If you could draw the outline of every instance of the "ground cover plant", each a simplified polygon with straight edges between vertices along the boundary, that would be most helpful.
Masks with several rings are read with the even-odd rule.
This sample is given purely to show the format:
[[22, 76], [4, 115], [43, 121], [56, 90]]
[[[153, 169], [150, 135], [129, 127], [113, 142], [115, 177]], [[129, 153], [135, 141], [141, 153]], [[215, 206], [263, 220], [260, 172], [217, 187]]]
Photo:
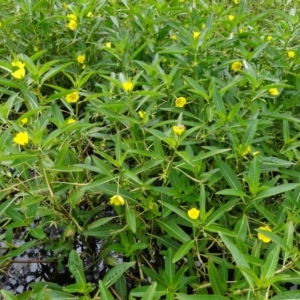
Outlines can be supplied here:
[[[3, 277], [20, 254], [29, 249], [38, 247], [47, 251], [47, 263], [53, 263], [60, 272], [69, 272], [67, 284], [59, 282], [32, 282], [29, 288], [21, 294], [3, 289], [0, 294], [7, 300], [28, 299], [177, 299], [181, 300], [206, 299], [300, 299], [300, 260], [298, 227], [300, 207], [299, 152], [300, 42], [299, 1], [266, 1], [150, 0], [96, 0], [61, 1], [55, 0], [0, 0], [0, 23], [0, 124], [1, 128], [0, 143], [0, 271]], [[102, 265], [102, 269], [93, 280], [86, 273]], [[85, 246], [85, 253], [77, 251], [75, 245], [80, 240]], [[52, 230], [61, 233], [53, 238]]]

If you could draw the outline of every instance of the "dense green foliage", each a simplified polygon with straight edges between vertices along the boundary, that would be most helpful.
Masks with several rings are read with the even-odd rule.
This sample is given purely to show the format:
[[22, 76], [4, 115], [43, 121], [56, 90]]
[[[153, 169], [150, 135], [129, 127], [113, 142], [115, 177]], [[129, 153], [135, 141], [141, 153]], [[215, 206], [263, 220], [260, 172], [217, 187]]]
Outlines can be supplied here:
[[[300, 112], [300, 45], [299, 1], [151, 0], [80, 0], [64, 3], [58, 0], [0, 0], [0, 8], [0, 98], [0, 204], [1, 244], [0, 271], [5, 273], [15, 257], [27, 249], [40, 245], [50, 251], [53, 260], [61, 270], [66, 260], [74, 283], [64, 287], [51, 283], [31, 283], [31, 289], [18, 296], [2, 289], [1, 294], [8, 300], [25, 299], [177, 299], [181, 300], [206, 299], [300, 299], [300, 291], [289, 291], [290, 286], [300, 284], [300, 261], [298, 224], [300, 208], [299, 146]], [[103, 261], [110, 270], [94, 285], [87, 280], [85, 274], [87, 268], [79, 254], [72, 249], [79, 238], [85, 245], [94, 265]], [[59, 239], [52, 240], [48, 228], [64, 230]], [[15, 233], [24, 230], [24, 243], [20, 246], [15, 244]], [[92, 249], [91, 241], [103, 241], [100, 253]]]

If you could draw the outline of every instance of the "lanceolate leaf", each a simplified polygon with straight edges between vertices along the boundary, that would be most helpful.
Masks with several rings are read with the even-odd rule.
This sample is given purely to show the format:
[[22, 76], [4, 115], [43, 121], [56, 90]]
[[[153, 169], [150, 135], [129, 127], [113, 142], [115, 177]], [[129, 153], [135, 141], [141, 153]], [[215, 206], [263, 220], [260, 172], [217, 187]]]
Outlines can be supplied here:
[[133, 209], [126, 203], [126, 219], [127, 223], [129, 226], [129, 227], [132, 231], [134, 234], [136, 231], [136, 215]]
[[99, 283], [99, 287], [101, 298], [101, 299], [106, 300], [114, 300], [114, 298], [102, 280], [100, 280]]
[[242, 145], [245, 146], [249, 146], [251, 144], [256, 132], [257, 126], [257, 120], [251, 120], [251, 122], [245, 133], [242, 141]]
[[75, 279], [77, 284], [82, 286], [83, 287], [87, 286], [86, 285], [86, 282], [83, 264], [79, 256], [75, 250], [71, 250], [69, 257], [68, 263], [68, 267]]
[[300, 186], [298, 185], [300, 184], [290, 183], [285, 183], [287, 184], [283, 184], [273, 187], [269, 188], [257, 194], [257, 195], [254, 199], [254, 201], [270, 197], [276, 195], [281, 194], [287, 191], [292, 190]]
[[[230, 252], [237, 265], [243, 267], [247, 269], [251, 269], [250, 268], [244, 256], [243, 255], [230, 239], [229, 240], [226, 236], [221, 233], [219, 233], [220, 236], [223, 241]], [[252, 289], [254, 286], [253, 279], [244, 271], [240, 271], [243, 273], [244, 277]]]
[[239, 190], [243, 191], [243, 188], [240, 182], [236, 176], [234, 172], [227, 163], [221, 160], [220, 158], [216, 157], [215, 158], [215, 159], [219, 168], [221, 173], [228, 184], [232, 189]]
[[191, 240], [191, 238], [175, 223], [171, 221], [167, 221], [163, 222], [164, 221], [160, 221], [158, 222], [162, 229], [167, 232], [170, 236], [183, 243]]
[[212, 260], [209, 260], [208, 263], [208, 270], [209, 280], [212, 286], [213, 291], [215, 295], [223, 295], [223, 288], [226, 283], [221, 282], [221, 278], [218, 273], [217, 269], [214, 264]]
[[279, 257], [280, 248], [278, 245], [274, 245], [276, 246], [270, 252], [267, 257], [265, 263], [263, 267], [263, 272], [265, 280], [266, 279], [268, 279], [274, 276], [274, 273], [277, 267], [277, 265]]
[[194, 244], [194, 241], [192, 240], [184, 243], [183, 243], [174, 255], [172, 262], [172, 263], [176, 263], [178, 261], [188, 253], [192, 248]]
[[103, 279], [103, 283], [104, 283], [106, 287], [109, 287], [115, 283], [127, 270], [135, 265], [135, 262], [129, 262], [127, 263], [122, 263], [114, 267], [110, 270], [108, 272], [104, 277]]
[[208, 226], [217, 220], [222, 216], [223, 216], [225, 212], [230, 210], [239, 202], [238, 198], [237, 200], [234, 200], [230, 201], [223, 205], [218, 209], [211, 215], [208, 218], [206, 222], [205, 226]]
[[143, 296], [141, 300], [153, 300], [154, 298], [157, 285], [157, 283], [156, 282], [152, 282], [151, 286], [149, 286], [149, 287]]

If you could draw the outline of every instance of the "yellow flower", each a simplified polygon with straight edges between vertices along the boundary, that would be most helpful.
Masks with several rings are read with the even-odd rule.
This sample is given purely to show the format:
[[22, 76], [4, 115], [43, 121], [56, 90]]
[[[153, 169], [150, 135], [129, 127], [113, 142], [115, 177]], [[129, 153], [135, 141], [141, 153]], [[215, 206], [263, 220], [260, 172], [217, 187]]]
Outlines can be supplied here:
[[76, 21], [77, 19], [76, 15], [74, 14], [67, 14], [67, 18], [70, 20]]
[[178, 97], [175, 102], [176, 106], [176, 107], [181, 108], [185, 106], [186, 102], [186, 98], [184, 97]]
[[140, 110], [139, 112], [138, 110], [138, 113], [141, 119], [143, 119], [146, 114], [144, 111]]
[[250, 145], [246, 147], [245, 147], [241, 145], [239, 145], [240, 153], [241, 156], [246, 156], [251, 150], [251, 149]]
[[2, 26], [2, 22], [0, 22], [0, 28]]
[[179, 125], [177, 126], [173, 126], [173, 129], [174, 133], [178, 135], [178, 136], [182, 135], [183, 131], [184, 133], [185, 127], [184, 125]]
[[149, 209], [152, 210], [153, 210], [154, 204], [155, 203], [151, 202], [148, 204]]
[[233, 21], [235, 19], [234, 15], [228, 15], [228, 19], [231, 21]]
[[173, 34], [172, 36], [171, 34], [171, 40], [176, 41], [177, 40], [177, 36]]
[[27, 132], [21, 132], [19, 133], [14, 137], [13, 141], [18, 144], [23, 146], [27, 144], [28, 144], [29, 140]]
[[245, 29], [244, 28], [240, 28], [239, 31], [240, 33], [244, 33], [245, 31]]
[[231, 70], [235, 71], [236, 72], [241, 70], [243, 66], [243, 64], [239, 61], [237, 61], [231, 64]]
[[112, 43], [108, 42], [104, 45], [108, 48], [111, 48], [111, 44]]
[[22, 125], [23, 125], [27, 124], [28, 120], [28, 119], [26, 116], [24, 119], [23, 117], [20, 121]]
[[123, 88], [126, 92], [129, 92], [133, 90], [133, 83], [128, 81], [127, 81], [122, 84]]
[[79, 97], [79, 95], [77, 91], [76, 91], [74, 92], [73, 92], [67, 95], [66, 97], [66, 101], [69, 103], [76, 103], [78, 101]]
[[[272, 240], [270, 238], [266, 236], [261, 233], [258, 233], [258, 239], [264, 242], [264, 243], [268, 243]], [[270, 226], [262, 226], [258, 228], [258, 229], [269, 232], [273, 232], [272, 231], [269, 227]]]
[[200, 33], [201, 32], [193, 32], [193, 38], [196, 39], [199, 37]]
[[295, 52], [293, 51], [289, 51], [287, 52], [288, 58], [289, 58], [293, 59], [295, 56]]
[[191, 219], [196, 220], [199, 216], [200, 212], [201, 211], [195, 208], [191, 208], [193, 209], [189, 209], [187, 213], [188, 213], [188, 215]]
[[34, 46], [33, 50], [36, 52], [40, 51], [38, 50], [40, 49], [36, 46]]
[[70, 20], [70, 21], [67, 26], [70, 30], [75, 30], [77, 27], [77, 22], [74, 20]]
[[273, 37], [271, 36], [267, 36], [266, 40], [269, 41], [271, 41]]
[[125, 202], [124, 198], [120, 195], [116, 195], [110, 198], [110, 204], [113, 205], [117, 206], [124, 205], [125, 203]]
[[15, 67], [18, 67], [19, 69], [13, 72], [12, 71], [12, 76], [18, 79], [23, 79], [25, 76], [25, 64], [20, 61], [15, 61], [17, 62], [12, 62], [11, 65]]
[[269, 94], [273, 96], [278, 96], [279, 94], [279, 92], [277, 88], [270, 88], [269, 90]]
[[90, 11], [87, 15], [87, 17], [92, 18], [94, 17], [93, 13], [91, 12]]
[[20, 69], [12, 73], [13, 77], [17, 78], [18, 79], [23, 79], [25, 76], [25, 69]]
[[67, 124], [71, 124], [76, 122], [76, 120], [71, 118], [69, 120], [68, 118]]
[[83, 64], [85, 60], [85, 55], [78, 55], [77, 58], [78, 63]]
[[239, 0], [233, 0], [233, 3], [237, 5], [238, 3], [239, 5]]

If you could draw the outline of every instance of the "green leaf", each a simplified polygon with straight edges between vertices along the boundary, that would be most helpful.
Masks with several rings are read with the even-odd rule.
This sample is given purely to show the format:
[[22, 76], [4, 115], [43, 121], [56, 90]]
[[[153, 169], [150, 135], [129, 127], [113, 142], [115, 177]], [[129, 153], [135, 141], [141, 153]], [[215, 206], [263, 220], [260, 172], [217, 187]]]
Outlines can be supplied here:
[[[115, 286], [116, 292], [117, 292], [121, 299], [126, 299], [128, 295], [127, 287], [127, 283], [124, 275], [123, 275], [116, 281]], [[148, 246], [147, 244], [146, 247]]]
[[[4, 156], [0, 156], [0, 161], [5, 161], [3, 162], [8, 161], [13, 161], [21, 159], [23, 160], [28, 159], [30, 160], [32, 158], [36, 158], [36, 155], [32, 154], [22, 153], [20, 154], [16, 154]], [[1, 209], [0, 211], [1, 213]]]
[[221, 281], [221, 277], [220, 277], [216, 268], [212, 260], [210, 258], [208, 261], [208, 271], [209, 281], [211, 284], [213, 291], [215, 295], [223, 295], [224, 291], [223, 287], [226, 286], [226, 281], [225, 283]]
[[268, 220], [268, 222], [274, 226], [276, 226], [278, 222], [277, 221], [275, 216], [274, 215], [268, 208], [261, 204], [253, 201], [252, 204], [262, 215], [262, 216]]
[[269, 117], [278, 120], [285, 120], [297, 123], [300, 123], [300, 119], [287, 114], [282, 113], [278, 113], [267, 111], [263, 112], [261, 112], [260, 115], [262, 117]]
[[221, 232], [226, 235], [234, 237], [237, 237], [237, 234], [234, 232], [223, 227], [216, 225], [212, 224], [207, 226], [205, 226], [205, 230], [207, 231], [216, 233]]
[[167, 232], [170, 236], [183, 243], [191, 240], [191, 238], [175, 223], [171, 221], [158, 221], [159, 224], [162, 229]]
[[206, 228], [206, 226], [208, 226], [213, 223], [217, 220], [222, 216], [223, 216], [225, 212], [230, 210], [240, 201], [237, 199], [235, 200], [233, 200], [226, 203], [219, 208], [211, 215], [207, 218], [206, 223], [204, 228]]
[[107, 288], [103, 281], [101, 280], [99, 280], [99, 287], [101, 299], [106, 300], [114, 300], [114, 298]]
[[1, 292], [1, 293], [5, 300], [18, 300], [18, 298], [8, 291], [2, 289]]
[[152, 283], [147, 289], [145, 293], [141, 299], [142, 300], [152, 300], [154, 299], [156, 290], [157, 284], [156, 282], [152, 282]]
[[300, 300], [300, 291], [286, 291], [288, 292], [284, 292], [273, 297], [272, 296], [272, 300]]
[[165, 285], [165, 283], [161, 275], [156, 272], [153, 270], [149, 268], [142, 266], [141, 268], [144, 273], [150, 278], [153, 280], [154, 280], [163, 285]]
[[234, 172], [227, 163], [221, 160], [220, 158], [216, 157], [215, 158], [215, 159], [219, 168], [221, 173], [228, 184], [232, 189], [243, 191], [243, 188], [241, 184], [236, 176]]
[[66, 286], [62, 288], [64, 292], [71, 293], [84, 293], [84, 288], [81, 284], [75, 283], [77, 284], [71, 284]]
[[[173, 251], [171, 247], [162, 253], [166, 254], [165, 255], [164, 263], [165, 267], [164, 273], [163, 276], [164, 278], [164, 275], [167, 275], [168, 282], [169, 280], [171, 285], [175, 276], [175, 265], [172, 261], [173, 255]], [[167, 285], [167, 282], [166, 283]]]
[[237, 221], [234, 228], [234, 232], [239, 236], [242, 241], [246, 240], [248, 228], [249, 224], [248, 223], [248, 219], [246, 215], [243, 215], [242, 218]]
[[198, 295], [188, 295], [179, 293], [178, 295], [177, 293], [177, 298], [175, 299], [182, 300], [228, 300], [229, 298], [223, 296], [217, 295], [208, 295], [204, 294]]
[[280, 246], [281, 248], [282, 249], [287, 252], [291, 252], [291, 250], [289, 246], [277, 235], [275, 233], [262, 230], [258, 229], [254, 229], [257, 231], [270, 238], [272, 241], [273, 242]]
[[127, 202], [126, 203], [126, 212], [125, 210], [127, 225], [128, 223], [129, 227], [134, 234], [136, 231], [136, 215], [134, 210], [129, 206]]
[[276, 246], [269, 252], [265, 262], [263, 266], [263, 274], [262, 276], [266, 279], [268, 279], [274, 276], [274, 272], [276, 271], [277, 265], [279, 258], [280, 247], [278, 245], [274, 245]]
[[245, 133], [243, 137], [242, 144], [245, 147], [249, 146], [252, 142], [255, 136], [257, 128], [257, 125], [258, 121], [256, 120], [251, 120], [251, 122]]
[[[139, 298], [143, 297], [146, 292], [147, 291], [149, 287], [147, 286], [139, 286], [141, 287], [134, 288], [130, 293], [130, 297], [135, 297]], [[163, 285], [164, 284], [158, 284], [156, 288], [156, 290], [154, 294], [154, 299], [162, 299], [160, 298], [166, 295], [168, 291], [167, 290]], [[132, 300], [135, 298], [131, 298]], [[154, 278], [152, 277], [151, 277], [152, 279]]]
[[209, 99], [209, 97], [205, 89], [197, 82], [193, 79], [187, 76], [183, 76], [184, 80], [191, 86], [193, 87], [193, 90], [190, 91], [195, 92], [193, 91], [197, 92], [197, 94], [201, 95], [204, 99], [208, 101]]
[[[283, 240], [291, 250], [292, 247], [293, 245], [294, 236], [294, 232], [295, 228], [293, 222], [294, 221], [289, 221], [285, 224], [285, 228]], [[283, 265], [285, 265], [290, 255], [290, 253], [285, 251], [283, 261]]]
[[188, 214], [179, 208], [167, 202], [161, 201], [159, 199], [158, 203], [159, 202], [164, 206], [168, 208], [172, 211], [176, 213], [177, 215], [190, 222], [191, 222], [191, 219], [186, 215]]
[[[232, 241], [225, 236], [220, 232], [219, 234], [224, 243], [230, 252], [237, 265], [245, 268], [250, 270], [250, 268], [244, 256], [236, 246], [234, 245]], [[244, 277], [252, 289], [254, 286], [253, 279], [244, 271], [240, 271], [243, 273]]]
[[227, 195], [241, 197], [241, 198], [246, 197], [250, 197], [247, 194], [240, 190], [232, 189], [226, 189], [216, 192], [216, 194], [221, 195]]
[[200, 219], [203, 220], [204, 220], [206, 213], [206, 200], [205, 189], [205, 185], [203, 184], [201, 184], [200, 189], [200, 200], [199, 198], [200, 206]]
[[68, 300], [72, 299], [77, 300], [78, 298], [78, 296], [75, 296], [71, 294], [59, 291], [51, 290], [46, 290], [44, 295], [41, 299], [59, 300]]
[[175, 263], [181, 259], [192, 249], [194, 244], [194, 240], [193, 240], [183, 243], [174, 255], [173, 260], [172, 258], [172, 263]]
[[103, 280], [103, 282], [107, 288], [114, 284], [128, 269], [134, 266], [136, 262], [129, 262], [127, 263], [122, 263], [114, 267], [110, 270], [108, 272], [104, 277]]
[[194, 162], [198, 162], [196, 161], [207, 159], [207, 158], [217, 156], [215, 155], [223, 153], [233, 150], [230, 148], [226, 148], [228, 149], [220, 149], [214, 150], [204, 153], [200, 153], [194, 158]]
[[293, 164], [295, 163], [286, 160], [280, 159], [276, 157], [262, 157], [261, 160], [262, 164], [267, 166], [282, 167], [288, 167], [296, 164]]
[[[50, 70], [46, 73], [45, 73], [41, 79], [41, 84], [42, 84], [60, 72], [64, 70], [69, 66], [73, 64], [73, 62], [71, 62], [61, 65], [59, 65]], [[39, 75], [42, 76], [42, 74]], [[43, 69], [42, 71], [44, 71]]]
[[[12, 198], [4, 202], [0, 205], [0, 216], [2, 216], [6, 210], [6, 209], [10, 207], [13, 202], [14, 202], [15, 198]], [[2, 194], [1, 192], [1, 196], [4, 196], [8, 194], [9, 193], [4, 193]]]
[[225, 115], [226, 115], [226, 109], [223, 101], [222, 96], [217, 88], [215, 84], [215, 78], [213, 77], [211, 81], [212, 97], [216, 112], [219, 112]]
[[258, 200], [271, 197], [275, 195], [281, 194], [287, 191], [295, 189], [295, 188], [299, 187], [299, 184], [291, 183], [287, 183], [285, 184], [281, 184], [277, 186], [273, 187], [267, 189], [262, 191], [263, 192], [258, 193], [254, 199], [255, 200], [253, 201]]
[[15, 82], [11, 80], [2, 78], [0, 78], [0, 85], [1, 85], [14, 88], [21, 90], [26, 89], [26, 86]]
[[83, 289], [85, 289], [86, 285], [86, 281], [83, 264], [82, 261], [79, 256], [75, 250], [71, 250], [70, 255], [69, 253], [68, 266], [69, 270], [74, 277], [76, 281], [77, 284], [82, 286]]
[[46, 236], [44, 232], [43, 228], [36, 227], [38, 228], [31, 228], [29, 232], [29, 234], [39, 240], [41, 240], [45, 238]]
[[83, 234], [86, 236], [92, 236], [96, 237], [100, 239], [105, 239], [116, 234], [116, 232], [120, 231], [123, 227], [122, 225], [111, 224], [109, 225], [101, 226], [100, 228], [98, 227], [88, 230], [83, 231]]
[[251, 188], [251, 192], [255, 190], [259, 185], [260, 181], [260, 164], [259, 160], [257, 156], [255, 156], [251, 162], [250, 165], [248, 174], [249, 180], [250, 181], [249, 184]]
[[83, 168], [82, 167], [74, 166], [55, 166], [48, 169], [49, 170], [50, 170], [54, 172], [61, 172], [65, 173], [74, 172], [82, 172], [83, 170]]
[[120, 131], [117, 131], [116, 139], [115, 144], [115, 153], [116, 161], [118, 162], [118, 166], [121, 167], [122, 163], [121, 159], [122, 155], [121, 144], [121, 140]]
[[88, 226], [88, 230], [94, 229], [99, 227], [111, 221], [116, 218], [119, 218], [117, 217], [106, 217], [102, 218], [98, 220], [97, 220]]

